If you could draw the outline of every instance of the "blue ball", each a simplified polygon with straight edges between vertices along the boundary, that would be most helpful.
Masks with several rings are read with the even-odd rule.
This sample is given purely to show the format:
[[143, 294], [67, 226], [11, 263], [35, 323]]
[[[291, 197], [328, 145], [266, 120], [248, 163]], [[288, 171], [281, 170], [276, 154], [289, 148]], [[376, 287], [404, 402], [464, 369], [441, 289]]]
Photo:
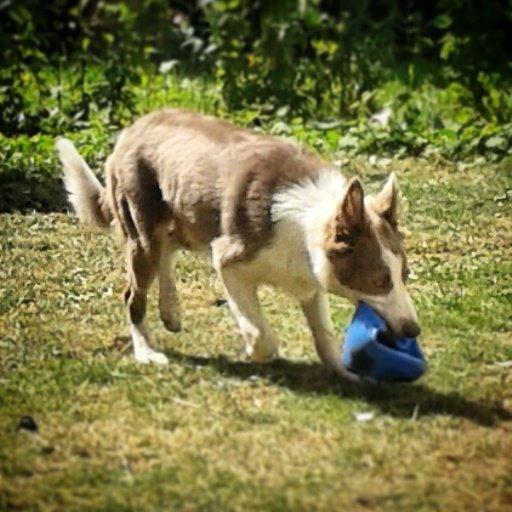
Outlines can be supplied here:
[[387, 334], [388, 329], [384, 321], [374, 310], [364, 303], [359, 303], [353, 318], [345, 333], [345, 340], [342, 353], [342, 362], [346, 369], [353, 373], [378, 381], [401, 382], [408, 382], [416, 380], [426, 371], [427, 365], [416, 339], [412, 338], [390, 338]]

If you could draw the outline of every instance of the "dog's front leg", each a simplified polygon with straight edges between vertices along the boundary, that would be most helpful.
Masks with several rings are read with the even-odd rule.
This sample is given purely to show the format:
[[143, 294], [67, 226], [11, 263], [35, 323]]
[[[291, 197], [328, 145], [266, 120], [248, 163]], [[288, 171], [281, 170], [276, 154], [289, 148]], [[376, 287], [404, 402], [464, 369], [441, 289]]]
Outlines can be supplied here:
[[257, 296], [257, 289], [255, 285], [243, 279], [243, 277], [233, 269], [226, 268], [221, 272], [221, 276], [226, 292], [229, 306], [245, 341], [245, 352], [247, 356], [251, 361], [260, 363], [268, 361], [277, 355], [278, 345], [278, 341], [272, 329], [263, 315], [261, 311]]
[[322, 292], [317, 292], [311, 298], [301, 301], [301, 306], [313, 336], [317, 353], [324, 364], [329, 368], [348, 380], [355, 381], [360, 381], [358, 377], [348, 371], [342, 366], [340, 342], [337, 337], [330, 315], [328, 297], [326, 293]]
[[246, 354], [251, 361], [260, 363], [266, 362], [277, 355], [278, 345], [278, 340], [267, 320], [263, 316], [257, 296], [257, 284], [250, 277], [247, 269], [242, 269], [238, 263], [226, 263], [223, 251], [231, 251], [230, 247], [226, 245], [226, 238], [212, 242], [212, 254], [214, 266], [223, 283], [227, 296], [228, 304], [241, 332], [246, 344], [245, 349]]
[[306, 318], [314, 339], [315, 347], [320, 358], [326, 363], [329, 358], [330, 352], [335, 350], [336, 342], [336, 334], [330, 316], [328, 298], [327, 294], [320, 292], [316, 292], [311, 298], [301, 301], [301, 307]]

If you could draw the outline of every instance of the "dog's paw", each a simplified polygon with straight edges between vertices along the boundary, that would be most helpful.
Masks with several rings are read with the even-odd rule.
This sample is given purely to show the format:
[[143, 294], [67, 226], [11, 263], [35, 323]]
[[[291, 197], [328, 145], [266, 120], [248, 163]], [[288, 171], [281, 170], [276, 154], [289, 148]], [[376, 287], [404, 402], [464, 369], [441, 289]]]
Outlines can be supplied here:
[[149, 348], [139, 352], [135, 354], [135, 360], [140, 363], [145, 364], [151, 364], [149, 363], [160, 365], [168, 365], [169, 361], [166, 355], [161, 352], [155, 351]]
[[267, 363], [275, 359], [279, 356], [278, 349], [277, 347], [250, 347], [246, 346], [244, 352], [245, 360], [249, 362], [260, 364]]
[[346, 381], [358, 384], [365, 384], [374, 385], [379, 383], [370, 377], [357, 374], [345, 368], [332, 368], [333, 375], [335, 374], [342, 377]]
[[172, 318], [161, 318], [162, 321], [166, 329], [171, 332], [176, 333], [180, 332], [182, 329], [181, 320], [178, 318], [170, 317]]

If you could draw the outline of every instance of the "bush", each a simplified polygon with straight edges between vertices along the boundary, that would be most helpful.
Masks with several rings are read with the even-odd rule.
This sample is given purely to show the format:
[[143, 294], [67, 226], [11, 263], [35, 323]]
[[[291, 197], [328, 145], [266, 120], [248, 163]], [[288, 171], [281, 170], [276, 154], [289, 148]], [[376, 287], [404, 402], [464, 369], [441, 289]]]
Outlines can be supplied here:
[[[130, 101], [114, 103], [111, 97], [106, 100], [97, 92], [105, 88], [103, 68], [89, 66], [83, 79], [83, 89], [77, 89], [73, 87], [80, 72], [79, 68], [71, 67], [61, 73], [61, 94], [59, 98], [53, 93], [56, 74], [53, 68], [42, 71], [41, 76], [45, 77], [45, 87], [39, 90], [34, 87], [24, 98], [29, 112], [42, 106], [52, 115], [36, 117], [39, 129], [36, 133], [0, 135], [0, 153], [2, 160], [0, 171], [0, 212], [14, 210], [61, 210], [65, 208], [66, 202], [61, 181], [61, 167], [54, 153], [54, 143], [57, 136], [68, 136], [75, 142], [79, 150], [91, 167], [102, 173], [102, 167], [113, 146], [121, 125], [136, 116], [163, 106], [178, 106], [208, 112], [222, 114], [222, 104], [216, 88], [200, 80], [180, 79], [171, 74], [147, 74], [138, 69], [137, 80], [132, 81], [129, 88], [125, 85], [126, 93], [130, 95]], [[84, 113], [79, 105], [86, 105], [88, 110]]]
[[296, 136], [323, 151], [340, 151], [349, 155], [363, 153], [415, 155], [437, 152], [447, 158], [463, 158], [481, 155], [496, 161], [512, 153], [512, 39], [510, 3], [492, 0], [418, 2], [335, 0], [284, 0], [278, 3], [243, 0], [217, 0], [197, 3], [165, 0], [59, 0], [42, 4], [36, 0], [20, 0], [0, 5], [2, 61], [0, 74], [0, 152], [4, 158], [0, 174], [2, 193], [0, 210], [19, 208], [61, 208], [63, 204], [52, 142], [55, 136], [67, 134], [79, 141], [94, 161], [101, 161], [118, 130], [144, 112], [167, 105], [185, 107], [229, 117], [243, 125], [257, 126], [276, 134]]
[[[511, 86], [512, 23], [511, 3], [498, 0], [437, 1], [433, 3], [388, 1], [364, 2], [357, 0], [283, 0], [279, 2], [264, 2], [260, 0], [217, 0], [206, 2], [175, 2], [168, 0], [116, 0], [109, 2], [94, 0], [59, 0], [42, 5], [36, 0], [19, 0], [0, 9], [3, 30], [0, 36], [5, 63], [0, 74], [1, 107], [0, 128], [3, 133], [37, 130], [37, 117], [48, 115], [43, 109], [20, 116], [27, 104], [21, 90], [35, 81], [39, 89], [45, 85], [39, 76], [41, 70], [51, 65], [57, 68], [68, 67], [70, 59], [86, 64], [97, 59], [105, 67], [105, 88], [97, 91], [99, 96], [113, 103], [113, 113], [118, 102], [130, 104], [129, 84], [137, 77], [132, 68], [165, 62], [178, 65], [188, 73], [212, 72], [221, 83], [224, 100], [231, 110], [257, 106], [272, 112], [283, 111], [308, 117], [331, 117], [355, 118], [376, 106], [369, 100], [386, 82], [398, 80], [413, 90], [426, 83], [442, 89], [457, 81], [468, 91], [470, 104], [485, 118], [510, 119], [510, 102], [500, 93]], [[85, 110], [88, 97], [84, 95], [81, 110]], [[83, 86], [83, 72], [76, 83]]]

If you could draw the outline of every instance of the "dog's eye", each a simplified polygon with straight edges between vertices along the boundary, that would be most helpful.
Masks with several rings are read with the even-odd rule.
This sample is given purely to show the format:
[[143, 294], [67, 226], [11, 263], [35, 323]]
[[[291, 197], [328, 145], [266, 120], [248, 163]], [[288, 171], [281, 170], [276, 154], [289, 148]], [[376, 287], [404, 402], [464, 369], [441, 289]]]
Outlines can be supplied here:
[[383, 290], [391, 290], [393, 286], [391, 276], [389, 272], [386, 272], [386, 273], [383, 278], [382, 277], [378, 283], [377, 282], [377, 287]]
[[350, 242], [351, 241], [349, 236], [348, 233], [336, 233], [334, 240], [335, 243], [337, 244], [346, 243], [344, 244], [349, 244]]
[[335, 258], [344, 257], [348, 256], [354, 252], [354, 248], [350, 246], [345, 244], [340, 244], [342, 245], [332, 247], [329, 251], [328, 253], [329, 257]]

